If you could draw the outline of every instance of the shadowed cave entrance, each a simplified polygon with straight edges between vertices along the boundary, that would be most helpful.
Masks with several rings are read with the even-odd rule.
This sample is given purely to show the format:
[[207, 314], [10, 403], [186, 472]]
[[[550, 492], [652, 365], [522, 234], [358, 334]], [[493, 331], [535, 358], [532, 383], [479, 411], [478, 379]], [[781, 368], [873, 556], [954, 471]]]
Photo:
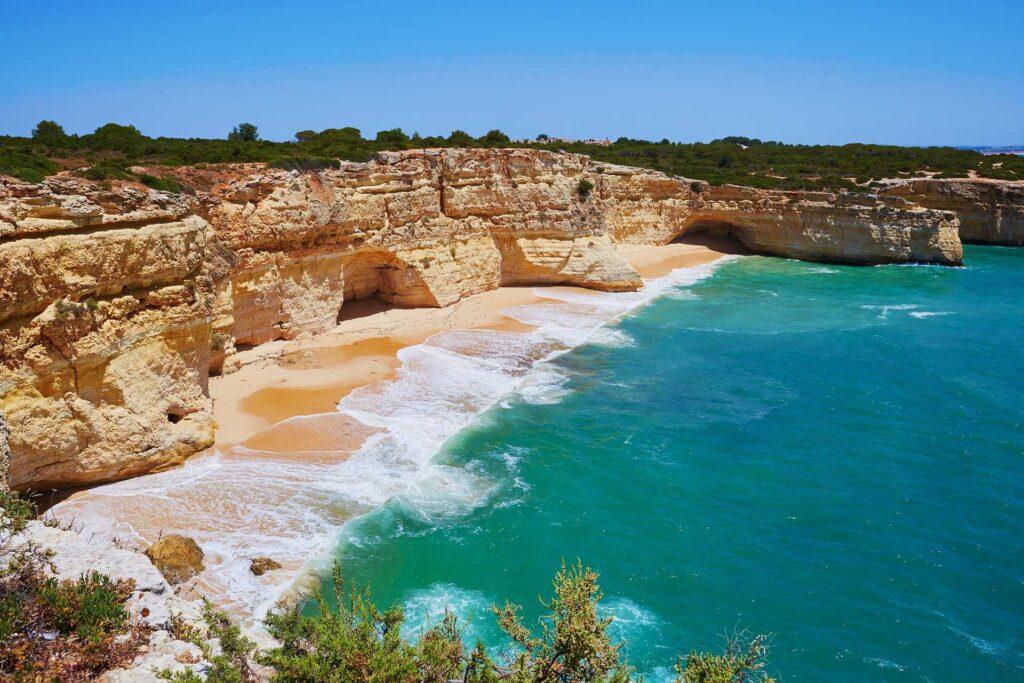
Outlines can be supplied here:
[[420, 273], [413, 267], [394, 256], [382, 251], [359, 253], [342, 267], [343, 287], [343, 299], [337, 315], [337, 322], [368, 316], [396, 307], [437, 306], [436, 300]]
[[675, 244], [685, 244], [705, 247], [724, 254], [739, 255], [751, 255], [755, 253], [744, 245], [735, 234], [741, 227], [727, 221], [711, 219], [697, 219], [687, 224], [683, 229], [670, 243]]

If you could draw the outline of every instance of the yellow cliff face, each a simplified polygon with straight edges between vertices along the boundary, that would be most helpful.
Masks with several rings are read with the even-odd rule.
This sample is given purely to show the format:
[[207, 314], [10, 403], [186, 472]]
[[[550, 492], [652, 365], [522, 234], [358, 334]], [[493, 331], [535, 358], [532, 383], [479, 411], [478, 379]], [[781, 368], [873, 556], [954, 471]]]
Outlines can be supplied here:
[[955, 212], [960, 222], [960, 237], [965, 241], [983, 243], [1019, 246], [1024, 245], [1024, 181], [1011, 182], [980, 179], [954, 179], [946, 180], [929, 179], [896, 182], [881, 192], [888, 202], [890, 197], [901, 197], [925, 207]]
[[643, 244], [667, 243], [683, 234], [702, 231], [732, 235], [752, 251], [806, 260], [858, 264], [896, 263], [910, 261], [956, 265], [962, 262], [962, 248], [958, 234], [958, 218], [953, 212], [927, 209], [897, 196], [881, 199], [873, 195], [817, 192], [771, 191], [730, 185], [713, 187], [699, 181], [670, 178], [662, 174], [621, 166], [593, 164], [598, 192], [611, 237], [617, 241]]
[[232, 371], [238, 348], [333, 328], [346, 302], [373, 297], [401, 306], [447, 306], [467, 296], [509, 284], [570, 284], [608, 291], [631, 291], [643, 286], [640, 276], [617, 253], [615, 243], [664, 244], [687, 232], [729, 233], [755, 251], [804, 259], [861, 263], [912, 261], [958, 264], [962, 257], [956, 213], [919, 207], [910, 197], [773, 192], [730, 186], [718, 188], [645, 170], [596, 163], [583, 156], [531, 150], [447, 149], [381, 153], [374, 161], [316, 172], [282, 171], [255, 164], [175, 169], [178, 178], [196, 189], [193, 195], [167, 194], [124, 181], [101, 183], [60, 175], [34, 185], [0, 177], [0, 411], [10, 427], [10, 486], [20, 489], [69, 486], [118, 479], [176, 465], [213, 442], [214, 427], [207, 385], [209, 374]]

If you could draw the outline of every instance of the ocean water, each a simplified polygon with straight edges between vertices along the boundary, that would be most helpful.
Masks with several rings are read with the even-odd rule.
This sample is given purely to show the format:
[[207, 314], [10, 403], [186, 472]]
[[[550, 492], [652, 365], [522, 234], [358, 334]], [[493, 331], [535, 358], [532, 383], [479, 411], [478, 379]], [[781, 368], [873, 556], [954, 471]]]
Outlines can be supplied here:
[[337, 556], [350, 580], [370, 584], [377, 602], [405, 604], [412, 634], [450, 605], [468, 619], [467, 638], [481, 637], [495, 652], [506, 646], [487, 608], [493, 602], [518, 601], [532, 620], [561, 560], [579, 558], [600, 572], [607, 605], [630, 660], [653, 681], [665, 678], [678, 652], [721, 646], [723, 634], [741, 629], [774, 633], [770, 669], [784, 680], [1020, 680], [1024, 672], [1024, 250], [968, 246], [965, 268], [826, 266], [765, 257], [744, 257], [660, 279], [641, 295], [561, 295], [562, 301], [509, 311], [513, 316], [542, 326], [532, 334], [449, 333], [409, 352], [399, 382], [345, 399], [340, 408], [386, 432], [338, 472], [338, 483], [365, 482], [345, 496], [372, 511], [342, 525]]

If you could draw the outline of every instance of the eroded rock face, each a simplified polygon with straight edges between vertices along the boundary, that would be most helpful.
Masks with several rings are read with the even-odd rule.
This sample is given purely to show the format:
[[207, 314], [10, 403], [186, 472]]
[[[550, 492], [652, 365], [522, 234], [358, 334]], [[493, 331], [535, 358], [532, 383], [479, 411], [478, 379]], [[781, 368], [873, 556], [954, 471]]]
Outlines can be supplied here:
[[901, 197], [925, 207], [954, 212], [960, 221], [960, 236], [962, 240], [980, 243], [1020, 246], [1024, 244], [1024, 182], [1006, 182], [982, 179], [966, 180], [933, 180], [929, 179], [894, 183], [879, 194], [885, 197]]
[[341, 168], [306, 175], [251, 166], [247, 176], [237, 168], [224, 183], [211, 178], [201, 206], [219, 241], [231, 249], [237, 260], [232, 272], [217, 293], [215, 331], [237, 344], [258, 344], [273, 338], [288, 338], [302, 331], [322, 331], [334, 326], [343, 302], [375, 296], [400, 306], [446, 306], [472, 294], [512, 283], [570, 283], [607, 290], [634, 290], [642, 284], [638, 275], [617, 255], [597, 209], [575, 190], [588, 169], [585, 157], [520, 150], [455, 150], [385, 153], [369, 164], [344, 163]]
[[5, 414], [10, 430], [10, 486], [19, 489], [65, 486], [126, 477], [182, 463], [185, 457], [213, 443], [212, 410], [206, 392], [213, 280], [209, 274], [208, 223], [197, 215], [194, 198], [158, 193], [120, 182], [109, 187], [80, 179], [57, 177], [35, 186], [0, 180], [0, 399], [0, 413]]
[[[719, 188], [646, 170], [596, 163], [583, 156], [531, 150], [445, 149], [381, 153], [372, 163], [341, 163], [339, 168], [303, 173], [250, 164], [185, 167], [173, 171], [194, 193], [168, 194], [123, 181], [101, 183], [60, 175], [32, 185], [0, 177], [0, 410], [10, 426], [10, 485], [19, 490], [105, 482], [173, 466], [213, 443], [212, 407], [207, 390], [209, 374], [233, 370], [237, 348], [332, 328], [345, 302], [374, 296], [401, 306], [447, 306], [466, 296], [507, 284], [572, 284], [609, 291], [636, 290], [643, 282], [614, 249], [615, 241], [660, 244], [692, 231], [729, 232], [756, 251], [806, 259], [862, 263], [914, 261], [954, 264], [962, 259], [955, 214], [938, 209], [925, 209], [900, 196], [773, 192], [730, 186]], [[578, 191], [582, 179], [594, 185], [589, 194]]]
[[618, 241], [645, 244], [664, 244], [686, 233], [702, 231], [732, 235], [756, 252], [814, 261], [861, 264], [893, 263], [910, 261], [956, 265], [963, 261], [956, 216], [946, 211], [925, 209], [899, 197], [880, 198], [874, 195], [818, 192], [769, 191], [730, 185], [714, 187], [701, 182], [667, 177], [663, 174], [614, 165], [594, 164], [597, 191], [611, 236]]

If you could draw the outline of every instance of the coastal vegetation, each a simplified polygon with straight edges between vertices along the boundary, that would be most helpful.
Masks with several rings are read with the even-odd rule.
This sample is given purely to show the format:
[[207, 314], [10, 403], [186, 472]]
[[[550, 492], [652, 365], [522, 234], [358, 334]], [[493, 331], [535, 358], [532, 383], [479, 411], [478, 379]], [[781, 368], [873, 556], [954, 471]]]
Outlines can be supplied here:
[[[609, 630], [616, 617], [598, 608], [602, 597], [597, 573], [579, 562], [563, 564], [554, 577], [552, 598], [541, 602], [546, 611], [534, 629], [523, 620], [519, 604], [492, 605], [492, 613], [510, 645], [496, 659], [479, 640], [469, 649], [458, 617], [448, 609], [438, 623], [421, 628], [416, 638], [404, 636], [405, 614], [398, 606], [383, 611], [374, 604], [368, 587], [351, 587], [335, 563], [329, 595], [317, 590], [308, 600], [271, 611], [264, 624], [278, 645], [261, 651], [228, 616], [206, 605], [202, 627], [178, 622], [175, 636], [198, 645], [208, 663], [202, 677], [193, 671], [161, 672], [161, 678], [181, 682], [247, 683], [267, 679], [284, 683], [324, 681], [443, 683], [448, 681], [542, 683], [627, 682], [641, 679], [622, 654], [623, 644], [614, 642]], [[0, 680], [83, 680], [117, 666], [128, 666], [146, 641], [150, 630], [132, 623], [125, 605], [135, 586], [94, 572], [73, 580], [59, 581], [47, 575], [51, 553], [22, 535], [35, 511], [31, 504], [11, 493], [0, 492]], [[730, 637], [722, 653], [691, 652], [674, 663], [677, 683], [773, 682], [766, 673], [767, 637]]]
[[48, 574], [52, 554], [21, 535], [35, 511], [32, 504], [9, 493], [0, 491], [0, 680], [87, 680], [106, 670], [129, 664], [148, 639], [149, 629], [131, 622], [124, 604], [135, 588], [130, 581], [114, 580], [105, 575], [91, 572], [75, 579], [59, 581]]
[[408, 135], [400, 129], [383, 130], [367, 138], [355, 127], [297, 131], [292, 141], [278, 142], [261, 139], [256, 124], [240, 123], [222, 139], [149, 137], [134, 126], [108, 123], [85, 135], [69, 134], [55, 121], [40, 121], [30, 137], [0, 136], [0, 173], [34, 182], [62, 169], [97, 179], [134, 177], [157, 189], [172, 189], [160, 175], [131, 173], [132, 165], [167, 166], [235, 162], [264, 162], [278, 167], [311, 170], [329, 167], [339, 160], [366, 161], [381, 151], [439, 147], [520, 147], [587, 154], [599, 161], [653, 169], [669, 174], [705, 180], [715, 185], [731, 183], [769, 189], [864, 189], [881, 179], [902, 178], [926, 173], [940, 178], [965, 177], [972, 173], [982, 177], [1011, 180], [1024, 178], [1024, 157], [1011, 154], [987, 154], [950, 147], [908, 147], [866, 144], [828, 145], [800, 145], [733, 136], [707, 142], [689, 143], [622, 138], [606, 144], [593, 141], [561, 141], [542, 134], [533, 140], [515, 141], [497, 128], [476, 138], [458, 129], [445, 136]]

